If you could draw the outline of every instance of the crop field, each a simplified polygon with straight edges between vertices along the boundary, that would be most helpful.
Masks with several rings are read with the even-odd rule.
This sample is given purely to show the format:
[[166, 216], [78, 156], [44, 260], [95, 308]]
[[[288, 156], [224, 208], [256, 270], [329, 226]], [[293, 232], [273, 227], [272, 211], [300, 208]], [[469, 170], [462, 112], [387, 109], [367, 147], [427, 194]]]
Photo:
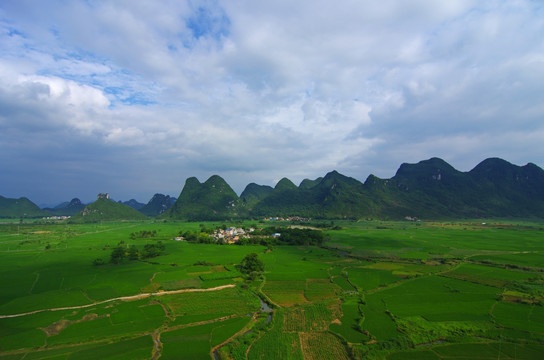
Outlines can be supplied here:
[[301, 333], [300, 338], [303, 355], [305, 359], [320, 360], [336, 359], [339, 360], [349, 360], [349, 356], [344, 346], [337, 337], [330, 333], [326, 332], [314, 332], [310, 333]]
[[[523, 359], [544, 359], [544, 224], [527, 222], [425, 222], [337, 221], [335, 229], [322, 229], [326, 239], [322, 247], [200, 244], [173, 240], [182, 231], [198, 231], [203, 227], [212, 228], [223, 223], [156, 222], [150, 221], [83, 224], [25, 222], [0, 224], [0, 359], [229, 359]], [[119, 263], [109, 262], [114, 248], [142, 248], [160, 241], [165, 250], [152, 259], [124, 260]], [[250, 280], [237, 266], [249, 253], [255, 253], [264, 264], [264, 273]], [[141, 232], [155, 233], [153, 238], [130, 236]], [[274, 309], [261, 311], [264, 300]], [[256, 226], [254, 221], [236, 226]]]

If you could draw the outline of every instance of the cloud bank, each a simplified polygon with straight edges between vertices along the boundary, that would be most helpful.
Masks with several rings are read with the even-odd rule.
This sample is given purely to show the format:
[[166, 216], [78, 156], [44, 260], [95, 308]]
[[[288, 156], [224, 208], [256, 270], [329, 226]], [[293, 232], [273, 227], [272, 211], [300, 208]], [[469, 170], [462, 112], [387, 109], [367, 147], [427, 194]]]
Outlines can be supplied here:
[[285, 175], [294, 181], [321, 176], [334, 169], [363, 181], [370, 173], [390, 178], [402, 162], [415, 162], [437, 155], [465, 172], [487, 157], [497, 156], [520, 165], [544, 159], [544, 102], [544, 9], [540, 2], [527, 0], [438, 2], [430, 0], [398, 1], [258, 1], [67, 1], [4, 1], [0, 4], [0, 162], [2, 169], [0, 195], [11, 197], [27, 196], [38, 203], [56, 203], [76, 196], [90, 202], [98, 192], [110, 192], [116, 199], [147, 201], [156, 191], [177, 196], [188, 176], [196, 176], [203, 181], [213, 174], [220, 174], [239, 192], [250, 182], [272, 185]]

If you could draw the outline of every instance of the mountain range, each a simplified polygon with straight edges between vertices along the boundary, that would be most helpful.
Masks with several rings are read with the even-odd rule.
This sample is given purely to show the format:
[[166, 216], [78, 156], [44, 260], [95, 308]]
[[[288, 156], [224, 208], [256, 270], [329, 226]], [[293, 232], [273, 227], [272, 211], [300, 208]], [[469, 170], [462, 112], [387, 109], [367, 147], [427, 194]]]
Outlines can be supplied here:
[[188, 178], [179, 197], [173, 207], [161, 216], [165, 218], [191, 220], [211, 220], [271, 216], [296, 216], [333, 219], [348, 218], [370, 218], [397, 219], [406, 217], [435, 219], [454, 218], [507, 217], [544, 218], [544, 171], [533, 163], [522, 166], [517, 166], [498, 158], [486, 159], [469, 172], [458, 171], [442, 159], [432, 158], [415, 164], [402, 164], [392, 179], [381, 179], [371, 174], [364, 183], [334, 171], [314, 180], [306, 179], [297, 186], [287, 178], [282, 179], [273, 187], [250, 183], [239, 197], [221, 177], [215, 175], [202, 184], [195, 178]]
[[[132, 200], [123, 204], [108, 201], [120, 206], [112, 211], [111, 203], [98, 202], [99, 208], [85, 206], [76, 198], [60, 208], [78, 212], [74, 215], [76, 221], [84, 211], [94, 210], [94, 214], [102, 213], [101, 220], [111, 220], [123, 218], [136, 219], [142, 214], [153, 217], [194, 221], [275, 216], [293, 216], [334, 219], [378, 218], [385, 219], [417, 218], [432, 219], [501, 217], [544, 218], [544, 170], [532, 163], [519, 167], [499, 158], [488, 158], [466, 173], [458, 171], [442, 159], [433, 158], [414, 164], [403, 163], [391, 179], [382, 179], [370, 174], [364, 183], [334, 171], [314, 180], [306, 179], [297, 186], [287, 178], [281, 179], [274, 187], [249, 183], [239, 197], [221, 176], [214, 175], [202, 183], [195, 177], [188, 178], [178, 198], [157, 194], [145, 205]], [[0, 217], [41, 217], [40, 209], [27, 198], [9, 199], [0, 196]], [[47, 211], [60, 213], [58, 208]], [[104, 206], [108, 207], [108, 211], [99, 210]], [[136, 211], [127, 212], [125, 208]]]

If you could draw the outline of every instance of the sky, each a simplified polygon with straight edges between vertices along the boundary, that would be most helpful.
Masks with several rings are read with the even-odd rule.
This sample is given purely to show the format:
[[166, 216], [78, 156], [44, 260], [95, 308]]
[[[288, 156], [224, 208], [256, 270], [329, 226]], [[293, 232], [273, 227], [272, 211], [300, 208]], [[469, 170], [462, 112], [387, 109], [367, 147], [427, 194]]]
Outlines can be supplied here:
[[248, 183], [274, 186], [284, 176], [297, 184], [305, 178], [314, 179], [334, 170], [362, 181], [372, 174], [385, 179], [393, 176], [400, 165], [439, 156], [460, 171], [468, 171], [488, 157], [499, 157], [517, 165], [544, 163], [544, 2], [537, 0], [367, 0], [261, 0], [200, 1], [148, 0], [1, 0], [0, 5], [0, 195], [12, 198], [27, 197], [38, 205], [53, 205], [77, 197], [86, 202], [93, 202], [99, 192], [108, 192], [115, 200], [135, 199], [146, 204], [156, 192], [178, 197], [187, 178], [195, 175], [202, 183], [214, 173], [224, 178], [239, 195]]

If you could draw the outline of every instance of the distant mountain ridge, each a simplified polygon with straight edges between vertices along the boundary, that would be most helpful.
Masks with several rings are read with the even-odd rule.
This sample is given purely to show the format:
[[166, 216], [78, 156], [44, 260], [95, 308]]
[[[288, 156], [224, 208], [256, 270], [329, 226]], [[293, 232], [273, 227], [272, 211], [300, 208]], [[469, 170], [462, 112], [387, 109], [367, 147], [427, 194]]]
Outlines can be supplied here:
[[[199, 183], [196, 178], [189, 178], [176, 205], [163, 216], [174, 219], [197, 220], [273, 216], [300, 216], [318, 218], [381, 218], [385, 219], [420, 218], [436, 219], [453, 218], [508, 217], [544, 218], [544, 171], [533, 163], [522, 166], [517, 166], [498, 158], [486, 159], [469, 172], [458, 171], [442, 159], [431, 158], [414, 164], [403, 163], [392, 178], [384, 180], [370, 174], [364, 183], [334, 171], [314, 180], [304, 179], [298, 187], [288, 178], [281, 179], [274, 187], [249, 183], [238, 199], [233, 191], [229, 191], [228, 207], [225, 201], [214, 201], [218, 192], [211, 189], [195, 188]], [[199, 196], [186, 197], [181, 201], [182, 195], [198, 192]], [[211, 179], [227, 184], [215, 174]]]
[[123, 201], [117, 201], [120, 203], [128, 206], [136, 210], [139, 210], [143, 208], [146, 204], [138, 202], [138, 201], [134, 199], [130, 199], [130, 200], [122, 202]]
[[[391, 219], [414, 218], [431, 219], [499, 217], [544, 218], [544, 170], [532, 163], [520, 167], [498, 158], [487, 158], [467, 173], [458, 171], [442, 159], [431, 158], [414, 164], [403, 163], [391, 179], [382, 179], [371, 174], [364, 183], [334, 171], [314, 180], [305, 179], [297, 186], [287, 178], [281, 179], [274, 187], [249, 183], [239, 197], [223, 178], [215, 174], [203, 183], [194, 177], [188, 178], [178, 198], [157, 194], [137, 212], [128, 206], [109, 201], [123, 207], [109, 212], [102, 211], [102, 218], [111, 220], [141, 218], [142, 214], [176, 220], [218, 220], [251, 218], [267, 216], [300, 216], [316, 218], [344, 219], [373, 218]], [[96, 202], [85, 207], [77, 198], [54, 209], [41, 210], [27, 198], [10, 199], [0, 196], [0, 217], [9, 218], [46, 216], [63, 211], [73, 211], [78, 207], [86, 208], [74, 215], [77, 219], [87, 208], [87, 215]], [[127, 212], [126, 208], [136, 212]], [[106, 207], [111, 208], [109, 202]]]
[[83, 204], [78, 198], [74, 198], [69, 202], [65, 202], [58, 205], [53, 208], [46, 208], [42, 210], [49, 213], [54, 216], [71, 216], [81, 211], [85, 208], [85, 204]]
[[153, 217], [162, 214], [174, 205], [177, 199], [168, 195], [158, 194], [158, 193], [153, 195], [149, 202], [142, 207], [138, 209], [141, 213], [147, 216]]

